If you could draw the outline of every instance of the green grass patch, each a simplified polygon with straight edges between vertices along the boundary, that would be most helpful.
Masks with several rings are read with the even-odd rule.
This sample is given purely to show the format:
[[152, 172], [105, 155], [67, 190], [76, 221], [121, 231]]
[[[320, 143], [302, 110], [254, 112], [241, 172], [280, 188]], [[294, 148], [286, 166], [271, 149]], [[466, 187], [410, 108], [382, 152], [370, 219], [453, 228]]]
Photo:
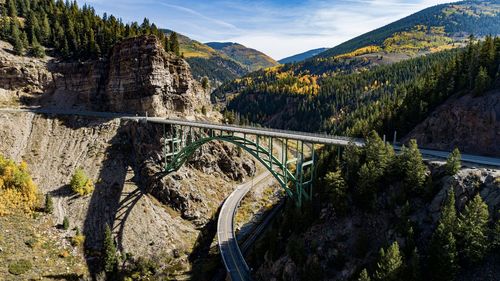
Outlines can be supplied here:
[[23, 259], [22, 259], [10, 264], [8, 268], [9, 272], [10, 273], [14, 275], [21, 275], [29, 271], [32, 267], [32, 265], [30, 261]]

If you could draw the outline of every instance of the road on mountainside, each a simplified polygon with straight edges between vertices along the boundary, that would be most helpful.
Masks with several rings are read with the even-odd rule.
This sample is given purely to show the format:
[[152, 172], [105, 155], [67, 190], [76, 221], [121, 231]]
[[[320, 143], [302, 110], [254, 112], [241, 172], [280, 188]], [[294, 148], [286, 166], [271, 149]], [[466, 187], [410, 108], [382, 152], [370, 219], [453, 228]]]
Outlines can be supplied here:
[[219, 248], [225, 266], [232, 281], [238, 281], [251, 280], [251, 275], [250, 270], [239, 248], [235, 233], [234, 224], [234, 219], [238, 206], [243, 198], [255, 184], [267, 179], [272, 175], [267, 171], [247, 182], [240, 185], [228, 196], [223, 205], [219, 214], [217, 231]]

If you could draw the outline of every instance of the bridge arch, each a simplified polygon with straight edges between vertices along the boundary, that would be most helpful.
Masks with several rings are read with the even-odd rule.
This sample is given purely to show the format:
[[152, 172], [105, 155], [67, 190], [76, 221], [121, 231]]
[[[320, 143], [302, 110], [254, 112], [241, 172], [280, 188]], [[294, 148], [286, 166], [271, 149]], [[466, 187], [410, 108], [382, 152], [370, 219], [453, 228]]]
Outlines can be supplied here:
[[[292, 159], [288, 159], [288, 152], [289, 147], [287, 139], [281, 140], [282, 150], [281, 157], [276, 157], [273, 153], [273, 144], [274, 138], [254, 135], [255, 141], [251, 139], [245, 134], [242, 136], [237, 136], [232, 132], [228, 132], [209, 130], [207, 134], [198, 133], [196, 138], [191, 131], [181, 127], [182, 128], [175, 128], [168, 134], [164, 133], [163, 144], [164, 160], [164, 172], [168, 174], [181, 168], [202, 145], [214, 141], [221, 141], [230, 143], [239, 147], [246, 151], [261, 163], [273, 176], [284, 190], [288, 196], [295, 200], [299, 207], [302, 203], [303, 199], [310, 199], [312, 195], [312, 180], [314, 176], [314, 146], [311, 160], [305, 162], [304, 155], [304, 143], [297, 143], [297, 157]], [[306, 170], [310, 170], [309, 179], [305, 179], [305, 175]], [[291, 163], [296, 163], [296, 167], [294, 172], [290, 167]], [[265, 145], [267, 139], [267, 148], [261, 141], [264, 137], [264, 143]]]

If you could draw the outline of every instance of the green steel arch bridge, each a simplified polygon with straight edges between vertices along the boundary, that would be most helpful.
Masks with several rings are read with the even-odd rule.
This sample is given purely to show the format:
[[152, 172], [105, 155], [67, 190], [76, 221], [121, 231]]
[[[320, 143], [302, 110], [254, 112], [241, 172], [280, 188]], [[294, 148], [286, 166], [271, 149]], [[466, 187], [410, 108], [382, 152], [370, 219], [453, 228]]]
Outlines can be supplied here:
[[[301, 206], [304, 200], [311, 200], [316, 161], [315, 146], [320, 145], [331, 145], [346, 146], [349, 142], [360, 146], [364, 143], [356, 139], [298, 132], [223, 124], [175, 119], [168, 119], [153, 117], [125, 117], [124, 119], [132, 119], [136, 121], [163, 125], [163, 136], [162, 140], [164, 161], [163, 167], [166, 174], [176, 171], [203, 145], [212, 141], [221, 141], [233, 144], [249, 153], [265, 167], [277, 181], [289, 197], [293, 199], [297, 206]], [[277, 144], [282, 148], [278, 152], [273, 149]], [[293, 151], [293, 156], [289, 156], [289, 151]]]

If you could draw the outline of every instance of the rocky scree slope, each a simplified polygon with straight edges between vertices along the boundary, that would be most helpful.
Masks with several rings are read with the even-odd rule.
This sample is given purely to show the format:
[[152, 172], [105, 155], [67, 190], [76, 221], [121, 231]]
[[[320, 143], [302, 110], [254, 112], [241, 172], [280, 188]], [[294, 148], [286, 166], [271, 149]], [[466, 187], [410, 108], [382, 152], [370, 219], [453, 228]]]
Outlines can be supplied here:
[[[207, 223], [213, 220], [220, 204], [238, 182], [255, 173], [254, 162], [242, 156], [236, 148], [220, 143], [210, 143], [197, 152], [188, 164], [169, 176], [161, 174], [162, 153], [160, 141], [163, 128], [132, 122], [82, 117], [44, 116], [28, 113], [6, 114], [0, 115], [0, 153], [17, 161], [24, 160], [28, 163], [35, 182], [43, 193], [51, 194], [55, 201], [54, 219], [60, 223], [66, 215], [73, 226], [78, 226], [86, 237], [85, 248], [91, 272], [97, 268], [93, 255], [102, 245], [104, 226], [110, 224], [120, 251], [161, 261], [164, 271], [172, 270], [177, 277], [190, 271], [190, 257]], [[0, 75], [1, 99], [3, 105], [42, 105], [46, 107], [137, 112], [160, 116], [176, 116], [190, 118], [208, 118], [198, 112], [203, 105], [209, 107], [208, 97], [191, 75], [187, 63], [178, 57], [163, 52], [155, 37], [140, 37], [126, 40], [116, 45], [109, 60], [81, 62], [58, 62], [52, 59], [38, 60], [15, 56], [0, 49], [0, 72], [10, 75]], [[71, 175], [80, 166], [96, 183], [96, 189], [90, 196], [76, 197], [68, 187]]]
[[476, 97], [470, 94], [460, 97], [451, 98], [432, 112], [428, 117], [405, 137], [404, 142], [414, 139], [422, 146], [434, 149], [452, 151], [456, 146], [462, 151], [481, 155], [500, 156], [500, 93], [497, 89], [482, 96]]

